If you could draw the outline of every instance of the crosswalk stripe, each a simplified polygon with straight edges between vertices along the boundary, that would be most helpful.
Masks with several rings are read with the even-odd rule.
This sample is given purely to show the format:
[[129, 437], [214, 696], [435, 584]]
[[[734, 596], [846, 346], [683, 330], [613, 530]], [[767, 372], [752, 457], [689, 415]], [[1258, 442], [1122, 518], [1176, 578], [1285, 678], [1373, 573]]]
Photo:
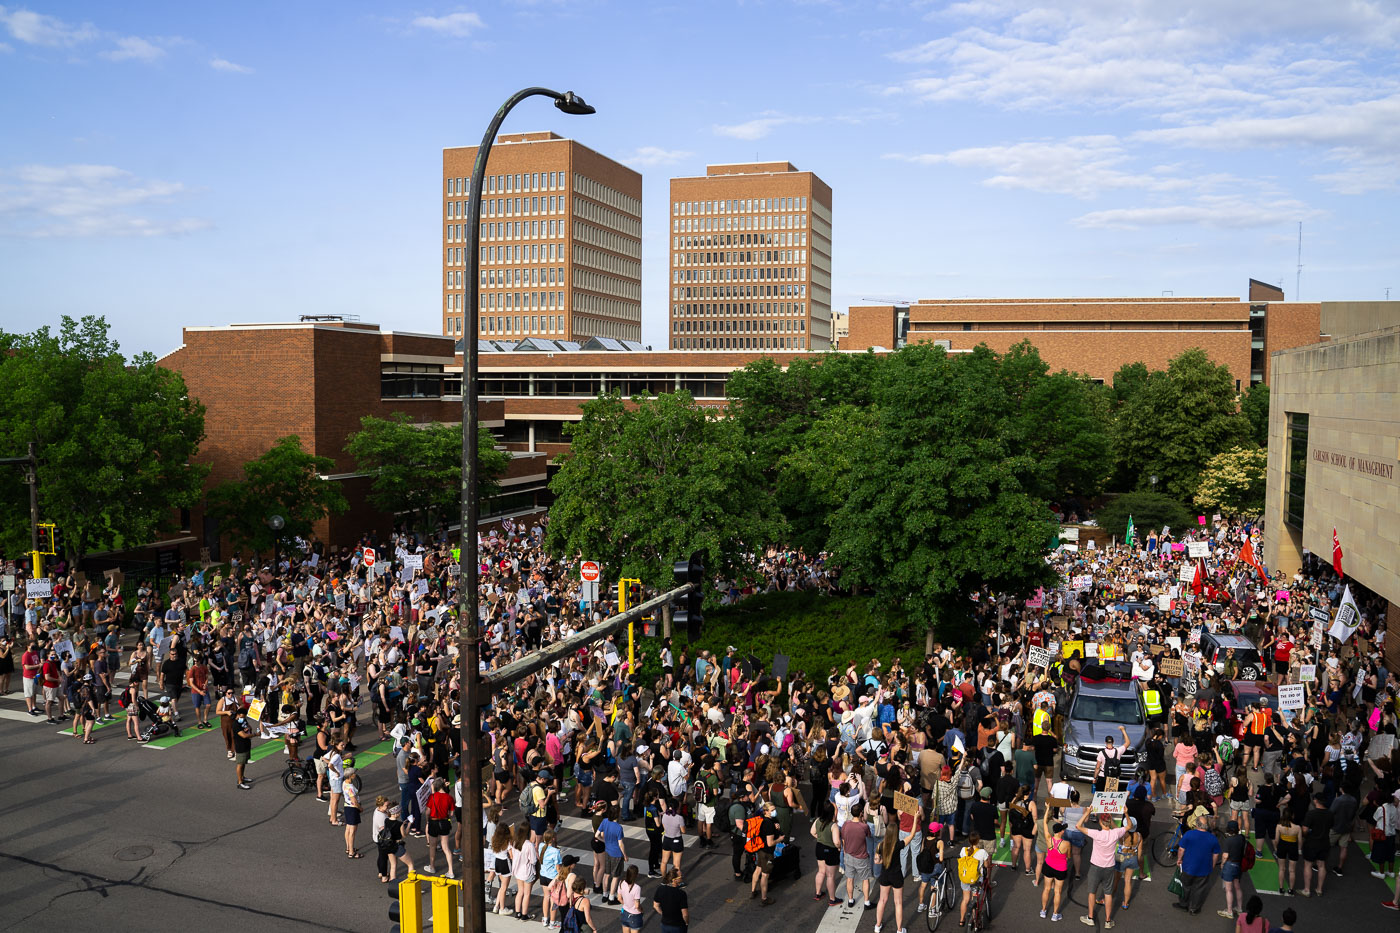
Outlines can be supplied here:
[[[559, 825], [564, 828], [587, 833], [591, 836], [593, 832], [592, 820], [583, 817], [568, 815], [561, 815]], [[647, 843], [648, 839], [644, 826], [622, 823], [625, 838], [631, 840]], [[693, 834], [683, 834], [682, 839], [684, 845], [688, 848], [698, 843], [699, 837]]]

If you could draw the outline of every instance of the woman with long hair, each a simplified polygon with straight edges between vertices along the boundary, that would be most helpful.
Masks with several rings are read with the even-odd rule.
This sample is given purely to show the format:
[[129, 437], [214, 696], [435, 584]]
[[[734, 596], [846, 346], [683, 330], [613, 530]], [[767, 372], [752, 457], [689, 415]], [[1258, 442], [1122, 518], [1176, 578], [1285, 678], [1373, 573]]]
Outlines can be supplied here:
[[1291, 812], [1288, 808], [1283, 808], [1273, 838], [1273, 846], [1278, 867], [1279, 894], [1285, 893], [1285, 873], [1287, 877], [1287, 893], [1292, 895], [1295, 889], [1297, 864], [1299, 855], [1302, 830], [1294, 821]]
[[661, 817], [662, 839], [662, 847], [660, 869], [664, 876], [668, 865], [673, 865], [679, 873], [681, 867], [681, 857], [684, 850], [683, 838], [684, 828], [684, 818], [679, 809], [679, 801], [673, 797], [668, 797]]
[[[1071, 845], [1065, 834], [1067, 823], [1057, 822], [1050, 826], [1050, 834], [1042, 870], [1045, 881], [1042, 888], [1040, 918], [1045, 918], [1048, 912], [1052, 921], [1058, 921], [1062, 918], [1061, 909], [1064, 897], [1064, 886], [1069, 874], [1069, 864]], [[1050, 910], [1053, 890], [1053, 911]], [[1049, 823], [1048, 812], [1045, 822]]]
[[1034, 875], [1035, 863], [1033, 842], [1037, 819], [1037, 804], [1031, 795], [1029, 787], [1021, 786], [1008, 806], [1007, 813], [1012, 844], [1011, 864], [1013, 871], [1017, 865], [1024, 864], [1025, 875], [1030, 876]]
[[497, 913], [503, 912], [506, 890], [509, 886], [511, 836], [511, 827], [506, 821], [502, 820], [497, 823], [488, 843], [488, 851], [485, 858], [486, 891], [489, 898], [492, 881], [500, 880], [500, 888], [492, 905], [492, 909]]
[[1145, 837], [1133, 817], [1127, 817], [1125, 823], [1128, 831], [1118, 840], [1115, 853], [1118, 882], [1122, 888], [1121, 909], [1128, 909], [1132, 897], [1135, 877], [1146, 857]]
[[838, 891], [837, 870], [841, 858], [840, 839], [836, 824], [834, 806], [829, 800], [823, 799], [817, 803], [817, 814], [810, 826], [810, 834], [816, 842], [816, 864], [814, 900], [820, 901], [825, 894], [829, 899], [829, 906], [837, 906], [842, 902]]
[[903, 911], [903, 888], [905, 877], [900, 857], [905, 844], [900, 840], [898, 826], [894, 821], [890, 821], [876, 853], [878, 868], [879, 897], [876, 909], [875, 933], [880, 933], [887, 901], [893, 900], [896, 929], [904, 930]]
[[1245, 905], [1245, 911], [1236, 918], [1235, 933], [1265, 933], [1269, 928], [1268, 922], [1262, 915], [1263, 901], [1256, 893], [1250, 897]]
[[529, 907], [538, 865], [538, 848], [527, 823], [516, 824], [513, 839], [513, 855], [511, 861], [511, 873], [516, 883], [516, 892], [512, 917], [524, 921], [530, 920]]

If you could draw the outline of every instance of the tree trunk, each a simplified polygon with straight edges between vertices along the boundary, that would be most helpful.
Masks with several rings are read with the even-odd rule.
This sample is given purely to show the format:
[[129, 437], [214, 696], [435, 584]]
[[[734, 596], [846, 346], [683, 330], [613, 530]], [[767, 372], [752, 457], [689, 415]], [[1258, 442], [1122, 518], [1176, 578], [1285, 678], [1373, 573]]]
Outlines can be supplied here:
[[935, 632], [933, 624], [931, 622], [926, 633], [925, 647], [924, 652], [926, 657], [932, 653], [935, 640]]
[[663, 637], [668, 639], [672, 637], [672, 607], [670, 603], [666, 603], [662, 608], [663, 629], [662, 627]]

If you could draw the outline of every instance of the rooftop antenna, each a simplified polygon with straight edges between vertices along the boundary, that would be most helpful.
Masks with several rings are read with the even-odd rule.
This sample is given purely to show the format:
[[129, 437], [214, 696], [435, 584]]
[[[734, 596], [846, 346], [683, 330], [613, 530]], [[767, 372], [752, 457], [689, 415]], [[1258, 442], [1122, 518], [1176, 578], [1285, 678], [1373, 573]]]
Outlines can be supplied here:
[[1295, 294], [1294, 301], [1301, 301], [1300, 286], [1301, 272], [1303, 268], [1302, 257], [1302, 228], [1303, 224], [1300, 220], [1298, 223], [1298, 237], [1297, 262], [1295, 276]]

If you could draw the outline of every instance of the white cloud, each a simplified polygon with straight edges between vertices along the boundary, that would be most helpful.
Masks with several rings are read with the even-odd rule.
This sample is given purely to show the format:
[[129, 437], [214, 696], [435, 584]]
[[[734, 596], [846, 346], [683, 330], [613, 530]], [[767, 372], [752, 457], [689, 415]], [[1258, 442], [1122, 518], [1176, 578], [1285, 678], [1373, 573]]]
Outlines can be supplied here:
[[820, 117], [789, 115], [773, 111], [769, 111], [756, 118], [742, 123], [726, 125], [718, 124], [713, 126], [714, 134], [744, 140], [756, 140], [767, 136], [775, 129], [783, 125], [819, 122]]
[[146, 39], [138, 37], [119, 37], [115, 41], [118, 48], [101, 53], [102, 57], [114, 62], [129, 61], [151, 62], [165, 55], [165, 50]]
[[413, 27], [439, 33], [446, 36], [461, 38], [466, 37], [478, 30], [484, 28], [484, 24], [479, 15], [472, 12], [457, 12], [438, 17], [432, 16], [418, 16], [411, 21]]
[[209, 61], [209, 66], [216, 70], [241, 74], [249, 74], [253, 73], [253, 68], [234, 63], [223, 58], [216, 57]]
[[1158, 166], [1143, 172], [1126, 171], [1123, 166], [1132, 158], [1118, 139], [1110, 134], [1054, 140], [1030, 141], [1006, 145], [967, 148], [944, 153], [910, 155], [888, 154], [885, 158], [925, 165], [949, 164], [955, 167], [989, 169], [995, 173], [982, 181], [989, 187], [1029, 190], [1091, 199], [1107, 191], [1129, 189], [1161, 192], [1197, 188], [1215, 182], [1215, 178], [1189, 178], [1176, 174], [1175, 166]]
[[[110, 165], [27, 165], [0, 174], [0, 235], [31, 237], [158, 236], [188, 233], [211, 227], [211, 222], [197, 218], [160, 216], [162, 206], [189, 193], [183, 183], [140, 179], [129, 172]], [[140, 214], [130, 212], [140, 207]]]
[[625, 164], [636, 168], [669, 165], [677, 163], [693, 155], [691, 151], [677, 150], [670, 150], [653, 146], [643, 146], [634, 151], [631, 155], [620, 159]]
[[0, 6], [0, 21], [14, 39], [27, 44], [54, 47], [69, 47], [98, 38], [99, 31], [90, 23], [71, 25], [55, 17], [23, 9], [13, 9]]
[[1255, 228], [1293, 223], [1320, 213], [1295, 200], [1250, 199], [1236, 195], [1201, 196], [1188, 204], [1118, 208], [1092, 212], [1076, 218], [1072, 223], [1081, 228], [1132, 229], [1147, 227], [1185, 225], [1231, 229]]

